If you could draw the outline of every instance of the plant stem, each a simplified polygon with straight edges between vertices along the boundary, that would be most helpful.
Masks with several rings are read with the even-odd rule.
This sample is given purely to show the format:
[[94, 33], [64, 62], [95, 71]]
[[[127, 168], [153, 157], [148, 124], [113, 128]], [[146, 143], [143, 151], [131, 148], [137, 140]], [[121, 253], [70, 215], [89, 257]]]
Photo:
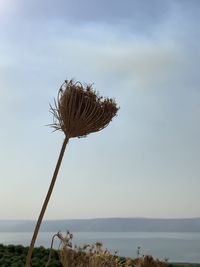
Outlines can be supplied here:
[[69, 140], [69, 139], [66, 135], [65, 138], [63, 142], [59, 157], [57, 161], [56, 167], [54, 172], [53, 175], [46, 197], [39, 215], [34, 231], [30, 246], [29, 245], [29, 250], [26, 259], [26, 263], [25, 267], [30, 267], [31, 256], [32, 256], [34, 245], [40, 228], [43, 217], [49, 201], [51, 195], [55, 184], [58, 173], [64, 154], [66, 146]]

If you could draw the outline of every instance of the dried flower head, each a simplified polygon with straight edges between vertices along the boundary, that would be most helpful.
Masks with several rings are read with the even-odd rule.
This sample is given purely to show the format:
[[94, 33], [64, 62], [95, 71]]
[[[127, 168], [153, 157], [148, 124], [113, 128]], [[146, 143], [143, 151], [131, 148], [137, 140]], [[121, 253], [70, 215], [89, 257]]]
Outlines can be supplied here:
[[54, 116], [54, 123], [50, 125], [56, 130], [62, 130], [68, 138], [79, 137], [84, 137], [93, 132], [99, 131], [106, 127], [110, 122], [112, 118], [116, 116], [118, 109], [117, 105], [113, 99], [105, 98], [99, 96], [97, 92], [96, 93], [91, 85], [86, 85], [85, 87], [79, 82], [70, 81], [66, 80], [61, 87], [58, 93], [57, 101], [54, 101], [55, 107], [50, 106], [52, 112]]
[[[107, 98], [99, 97], [97, 93], [93, 90], [92, 85], [86, 85], [84, 88], [81, 83], [66, 80], [61, 87], [58, 93], [57, 101], [54, 101], [55, 105], [54, 107], [50, 106], [54, 117], [54, 123], [50, 125], [56, 130], [61, 130], [64, 132], [65, 136], [59, 156], [48, 191], [40, 212], [33, 234], [26, 259], [26, 267], [30, 267], [31, 259], [35, 242], [49, 201], [54, 187], [64, 154], [66, 146], [70, 138], [75, 137], [81, 137], [86, 136], [91, 133], [99, 131], [106, 127], [112, 119], [117, 114], [118, 108], [114, 100]], [[70, 249], [71, 249], [71, 245], [70, 241], [73, 237], [68, 231], [67, 238], [64, 242], [69, 245]], [[69, 256], [73, 256], [71, 250], [67, 249], [67, 254], [70, 250]], [[66, 265], [73, 267], [71, 263]], [[48, 262], [50, 261], [50, 256]], [[97, 266], [93, 264], [92, 266]]]

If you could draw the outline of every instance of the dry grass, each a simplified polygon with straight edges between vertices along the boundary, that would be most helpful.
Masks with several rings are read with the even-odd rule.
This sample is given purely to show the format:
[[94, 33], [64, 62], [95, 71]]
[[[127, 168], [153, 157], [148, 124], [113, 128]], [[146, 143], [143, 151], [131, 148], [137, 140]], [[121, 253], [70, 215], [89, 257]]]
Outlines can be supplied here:
[[166, 263], [164, 262], [159, 261], [158, 259], [156, 260], [151, 256], [147, 255], [145, 256], [144, 256], [136, 260], [135, 265], [135, 267], [166, 267]]
[[126, 266], [128, 267], [127, 262], [129, 261], [127, 261], [122, 265], [120, 258], [116, 255], [112, 255], [108, 250], [103, 248], [102, 243], [98, 242], [92, 245], [88, 244], [84, 245], [81, 247], [76, 247], [72, 250], [71, 242], [72, 236], [68, 233], [69, 238], [64, 238], [59, 233], [59, 237], [61, 241], [60, 258], [61, 264], [62, 262], [63, 267], [117, 267]]
[[[111, 254], [108, 250], [103, 248], [102, 243], [98, 242], [92, 245], [86, 244], [80, 247], [72, 247], [72, 241], [73, 235], [68, 232], [66, 236], [64, 236], [60, 233], [56, 234], [53, 238], [58, 237], [60, 241], [60, 261], [64, 267], [167, 267], [166, 263], [158, 260], [154, 260], [152, 256], [144, 256], [134, 260], [130, 258], [122, 258], [115, 254], [115, 255]], [[46, 266], [49, 266], [50, 260], [51, 255]], [[53, 246], [53, 241], [52, 244]]]

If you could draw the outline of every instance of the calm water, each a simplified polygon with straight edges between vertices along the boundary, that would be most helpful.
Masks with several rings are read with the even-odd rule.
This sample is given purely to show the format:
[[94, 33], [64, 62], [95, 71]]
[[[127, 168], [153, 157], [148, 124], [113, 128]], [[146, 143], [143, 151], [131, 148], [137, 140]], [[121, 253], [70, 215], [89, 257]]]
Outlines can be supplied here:
[[[172, 262], [191, 262], [200, 263], [200, 233], [149, 233], [143, 232], [139, 233], [133, 232], [79, 232], [73, 233], [74, 237], [73, 240], [73, 244], [80, 245], [87, 243], [95, 243], [97, 240], [103, 243], [105, 248], [108, 248], [111, 252], [118, 251], [118, 255], [125, 256], [136, 257], [137, 252], [137, 247], [140, 246], [141, 248], [141, 254], [145, 254], [152, 255], [157, 258], [161, 259], [168, 258]], [[0, 233], [0, 243], [7, 244], [14, 244], [29, 245], [30, 240], [32, 236], [32, 233], [28, 232], [26, 233]], [[56, 233], [45, 232], [41, 232], [38, 237], [37, 246], [41, 245], [46, 247], [50, 247], [51, 237]], [[58, 242], [54, 242], [54, 248], [58, 248]]]

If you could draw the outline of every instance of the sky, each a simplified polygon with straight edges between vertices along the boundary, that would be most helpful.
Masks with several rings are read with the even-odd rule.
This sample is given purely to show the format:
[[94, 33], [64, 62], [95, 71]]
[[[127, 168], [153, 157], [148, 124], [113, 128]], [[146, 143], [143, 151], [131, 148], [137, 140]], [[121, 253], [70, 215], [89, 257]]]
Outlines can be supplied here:
[[45, 215], [45, 219], [121, 217], [172, 218], [200, 217], [199, 199], [200, 193], [200, 178], [199, 174], [200, 158], [200, 74], [200, 27], [200, 1], [196, 0], [108, 0], [55, 0], [0, 0], [0, 108], [1, 120], [0, 143], [0, 219], [36, 219], [38, 215], [49, 185], [64, 137], [62, 132], [54, 132], [47, 126], [53, 119], [49, 111], [49, 106], [57, 95], [58, 89], [65, 79], [73, 78], [83, 83], [94, 83], [94, 87], [101, 95], [114, 98], [120, 107], [118, 115], [105, 130], [80, 139], [71, 139], [67, 147], [52, 197]]

